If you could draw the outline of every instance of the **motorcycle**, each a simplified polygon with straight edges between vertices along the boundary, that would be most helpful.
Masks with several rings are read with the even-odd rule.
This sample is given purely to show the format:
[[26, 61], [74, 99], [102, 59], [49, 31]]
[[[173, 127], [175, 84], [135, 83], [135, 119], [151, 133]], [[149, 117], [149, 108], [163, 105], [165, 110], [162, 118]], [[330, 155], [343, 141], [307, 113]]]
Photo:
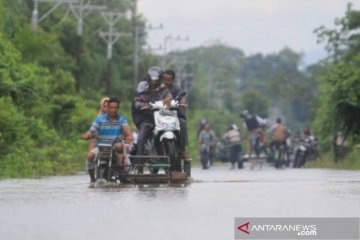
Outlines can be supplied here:
[[[289, 167], [290, 163], [290, 156], [292, 153], [292, 143], [291, 138], [286, 138], [285, 142], [274, 142], [272, 148], [276, 149], [271, 151], [272, 152], [269, 157], [271, 163], [273, 160], [275, 168], [279, 169], [277, 168]], [[270, 145], [270, 150], [271, 148], [271, 143]]]
[[266, 153], [266, 147], [268, 147], [264, 143], [262, 139], [263, 139], [263, 135], [262, 135], [261, 131], [256, 131], [252, 133], [251, 133], [249, 137], [249, 140], [251, 145], [252, 151], [250, 155], [251, 158], [252, 153], [255, 153], [257, 159], [258, 158], [259, 158], [262, 152]]
[[203, 142], [200, 146], [200, 157], [203, 170], [204, 169], [209, 169], [210, 165], [211, 165], [210, 160], [210, 144], [204, 143]]
[[216, 160], [218, 160], [224, 163], [230, 161], [228, 151], [228, 147], [224, 140], [222, 140], [217, 142], [216, 153]]
[[179, 103], [178, 99], [184, 96], [187, 93], [183, 92], [172, 101], [171, 101], [169, 109], [164, 106], [163, 101], [156, 101], [152, 103], [150, 102], [148, 107], [142, 109], [150, 109], [154, 111], [154, 122], [155, 124], [152, 136], [148, 141], [145, 148], [146, 154], [151, 163], [150, 162], [149, 168], [152, 174], [158, 174], [159, 168], [163, 168], [166, 174], [170, 172], [179, 172], [184, 171], [189, 178], [191, 174], [191, 165], [190, 161], [185, 160], [182, 168], [181, 160], [178, 154], [178, 150], [177, 148], [180, 130], [180, 124], [177, 113], [177, 109], [181, 106], [187, 107], [187, 105]]
[[317, 149], [317, 142], [314, 136], [309, 136], [309, 137], [303, 140], [301, 140], [294, 150], [295, 155], [293, 167], [296, 168], [300, 168], [305, 165], [307, 161], [315, 160], [319, 157], [319, 153]]
[[[110, 181], [115, 181], [119, 179], [119, 174], [123, 173], [128, 171], [131, 165], [130, 161], [129, 154], [131, 147], [125, 143], [125, 141], [119, 139], [115, 139], [112, 143], [104, 142], [100, 142], [98, 145], [99, 152], [97, 155], [95, 162], [96, 163], [95, 168], [95, 177], [97, 182]], [[114, 145], [119, 142], [123, 143], [124, 148], [123, 153], [115, 153]]]

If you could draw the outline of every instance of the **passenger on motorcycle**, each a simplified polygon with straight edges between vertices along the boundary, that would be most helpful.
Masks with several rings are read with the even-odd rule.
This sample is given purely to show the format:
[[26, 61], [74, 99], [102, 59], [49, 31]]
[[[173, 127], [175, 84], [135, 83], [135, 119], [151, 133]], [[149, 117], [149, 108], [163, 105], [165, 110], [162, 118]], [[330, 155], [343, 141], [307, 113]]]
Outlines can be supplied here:
[[[105, 97], [101, 99], [98, 113], [97, 117], [108, 112], [108, 105], [109, 97]], [[90, 131], [88, 131], [82, 135], [82, 139], [87, 140], [89, 140], [88, 145], [88, 151], [96, 147], [96, 139], [93, 139], [91, 136], [91, 135]]]
[[231, 163], [231, 169], [234, 169], [235, 167], [235, 163], [237, 163], [239, 159], [242, 148], [241, 145], [241, 138], [240, 133], [236, 125], [234, 124], [230, 124], [227, 131], [224, 135], [223, 137], [224, 141], [227, 146], [229, 150], [229, 155]]
[[[244, 123], [244, 128], [247, 129], [248, 133], [249, 149], [249, 155], [250, 157], [254, 150], [257, 156], [258, 155], [260, 154], [260, 150], [263, 150], [267, 154], [265, 146], [264, 148], [265, 140], [265, 136], [264, 132], [261, 127], [266, 125], [268, 119], [264, 119], [256, 115], [250, 113], [246, 110], [244, 110], [240, 115], [242, 119], [243, 117]], [[259, 149], [254, 149], [253, 150], [254, 146], [258, 146]]]
[[[133, 120], [139, 131], [137, 155], [145, 155], [145, 144], [151, 135], [153, 130], [155, 126], [154, 119], [154, 113], [150, 110], [151, 106], [148, 102], [153, 102], [163, 100], [164, 105], [170, 107], [170, 103], [173, 98], [170, 91], [166, 86], [162, 84], [163, 78], [163, 72], [161, 68], [157, 66], [152, 66], [154, 67], [149, 68], [145, 77], [148, 87], [144, 88], [142, 92], [138, 91], [133, 100], [133, 105], [132, 110]], [[139, 173], [141, 173], [143, 169], [139, 169]]]
[[301, 140], [305, 141], [311, 137], [309, 136], [312, 136], [313, 135], [311, 131], [309, 126], [307, 125], [305, 125], [302, 131], [301, 136]]
[[[180, 106], [177, 112], [180, 125], [179, 148], [179, 155], [182, 159], [186, 159], [186, 147], [188, 144], [188, 138], [186, 112], [186, 108]], [[178, 97], [183, 91], [180, 86], [175, 84], [175, 80], [176, 76], [174, 71], [172, 70], [165, 70], [164, 73], [163, 81], [165, 85], [170, 91], [173, 97], [174, 98]], [[180, 104], [187, 104], [187, 99], [184, 97], [180, 97], [182, 98], [178, 99]]]
[[287, 146], [286, 141], [286, 139], [290, 136], [290, 132], [288, 128], [282, 123], [282, 120], [279, 116], [276, 120], [276, 124], [271, 127], [267, 132], [271, 137], [271, 141], [269, 144], [269, 145], [271, 152], [271, 156], [274, 156], [275, 150], [276, 149], [281, 148], [279, 147], [284, 146], [286, 154], [287, 154], [287, 159], [289, 159]]
[[[103, 114], [97, 117], [92, 124], [89, 131], [90, 131], [91, 136], [97, 139], [97, 145], [101, 142], [110, 143], [112, 144], [116, 139], [124, 138], [128, 144], [132, 144], [132, 133], [126, 118], [118, 113], [119, 108], [120, 104], [119, 100], [115, 98], [110, 98], [108, 102], [108, 113]], [[94, 160], [99, 151], [97, 146], [89, 151], [87, 155], [88, 165], [88, 170], [90, 177], [91, 182], [95, 182], [95, 176], [94, 171], [95, 167]], [[123, 143], [119, 142], [114, 144], [114, 148], [116, 153], [122, 153], [124, 147]], [[129, 163], [123, 163], [126, 164], [131, 164]]]

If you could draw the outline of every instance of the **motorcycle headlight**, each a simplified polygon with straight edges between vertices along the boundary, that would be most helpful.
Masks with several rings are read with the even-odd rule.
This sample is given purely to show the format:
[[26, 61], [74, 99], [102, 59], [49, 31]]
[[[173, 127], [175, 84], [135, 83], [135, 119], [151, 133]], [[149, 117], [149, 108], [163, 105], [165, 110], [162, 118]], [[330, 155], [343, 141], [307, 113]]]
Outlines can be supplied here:
[[302, 145], [300, 145], [299, 149], [302, 151], [306, 151], [306, 147]]

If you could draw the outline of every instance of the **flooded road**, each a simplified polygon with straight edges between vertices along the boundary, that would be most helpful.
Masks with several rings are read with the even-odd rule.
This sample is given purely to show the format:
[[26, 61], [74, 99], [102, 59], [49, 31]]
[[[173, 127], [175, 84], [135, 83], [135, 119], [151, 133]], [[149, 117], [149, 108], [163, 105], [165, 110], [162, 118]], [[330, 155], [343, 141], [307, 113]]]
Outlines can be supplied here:
[[209, 240], [234, 239], [234, 217], [360, 217], [360, 171], [347, 171], [312, 169], [294, 169], [276, 170], [272, 168], [265, 168], [261, 170], [229, 170], [228, 165], [207, 170], [193, 169], [194, 182], [189, 185], [128, 185], [115, 188], [88, 188], [88, 175], [46, 178], [35, 180], [0, 180], [0, 239], [6, 240], [73, 239], [81, 240], [96, 239], [147, 239], [151, 240], [174, 239], [204, 239]]

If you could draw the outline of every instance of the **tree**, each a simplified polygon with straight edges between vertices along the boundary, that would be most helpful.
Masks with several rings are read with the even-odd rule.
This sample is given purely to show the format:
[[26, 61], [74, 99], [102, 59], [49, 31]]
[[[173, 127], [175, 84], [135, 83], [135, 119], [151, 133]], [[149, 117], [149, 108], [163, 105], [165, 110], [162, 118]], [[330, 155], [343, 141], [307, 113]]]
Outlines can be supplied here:
[[269, 106], [267, 101], [265, 97], [259, 92], [255, 90], [248, 90], [242, 94], [241, 97], [242, 109], [249, 111], [251, 113], [258, 115], [262, 117], [267, 117], [268, 113], [267, 111]]
[[320, 107], [317, 113], [316, 122], [317, 128], [321, 134], [322, 138], [328, 140], [324, 142], [329, 148], [329, 140], [336, 132], [341, 131], [349, 138], [356, 140], [360, 138], [360, 55], [358, 54], [360, 46], [360, 35], [358, 30], [360, 29], [360, 11], [352, 10], [351, 5], [349, 5], [344, 17], [335, 21], [336, 29], [327, 29], [323, 27], [316, 29], [319, 41], [326, 43], [326, 48], [329, 52], [330, 56], [325, 63], [325, 67], [320, 76], [320, 84], [321, 90]]

